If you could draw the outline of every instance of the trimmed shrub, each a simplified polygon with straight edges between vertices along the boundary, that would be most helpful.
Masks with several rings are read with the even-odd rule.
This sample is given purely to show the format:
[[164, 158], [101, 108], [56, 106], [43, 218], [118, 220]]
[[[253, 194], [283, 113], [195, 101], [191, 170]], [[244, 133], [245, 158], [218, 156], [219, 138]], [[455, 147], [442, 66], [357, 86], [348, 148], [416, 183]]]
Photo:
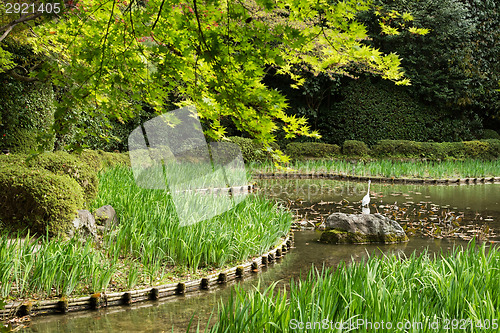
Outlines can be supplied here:
[[130, 166], [130, 159], [128, 153], [128, 152], [121, 153], [117, 153], [105, 152], [99, 149], [98, 153], [99, 153], [102, 165], [102, 168], [111, 167], [118, 165], [123, 165]]
[[346, 140], [343, 145], [342, 148], [342, 152], [344, 155], [355, 156], [364, 156], [368, 155], [369, 149], [367, 145], [364, 142], [355, 140]]
[[466, 158], [488, 158], [489, 156], [488, 149], [489, 151], [489, 145], [487, 142], [479, 141], [464, 141], [463, 144], [464, 150], [464, 154]]
[[442, 160], [447, 158], [448, 157], [448, 153], [446, 147], [442, 143], [430, 142], [422, 142], [417, 144], [420, 148], [420, 155], [419, 157], [428, 159], [433, 160]]
[[76, 157], [81, 161], [87, 163], [96, 173], [100, 171], [101, 170], [103, 166], [103, 162], [102, 161], [101, 156], [98, 151], [86, 149], [80, 152], [75, 152], [71, 155], [73, 155]]
[[482, 139], [486, 140], [491, 139], [500, 140], [500, 134], [494, 130], [490, 129], [485, 129], [483, 132]]
[[30, 169], [18, 166], [0, 166], [0, 218], [4, 226], [12, 230], [18, 230], [29, 229], [31, 233], [48, 234], [52, 236], [62, 236], [70, 229], [72, 221], [76, 216], [77, 210], [83, 206], [83, 190], [76, 181], [67, 175], [57, 175], [47, 170], [41, 169]]
[[376, 143], [372, 148], [372, 154], [380, 157], [393, 156], [397, 157], [401, 156], [406, 157], [420, 157], [421, 149], [418, 142], [406, 140], [381, 140]]
[[379, 157], [396, 157], [419, 158], [425, 158], [434, 160], [451, 158], [458, 159], [464, 159], [468, 158], [479, 159], [495, 159], [500, 157], [500, 140], [492, 140], [455, 142], [445, 142], [441, 143], [429, 142], [418, 142], [402, 140], [380, 140], [372, 149], [373, 155]]
[[447, 149], [443, 144], [432, 142], [418, 142], [406, 140], [380, 140], [376, 145], [372, 147], [372, 155], [379, 157], [395, 157], [418, 158], [424, 158], [434, 160], [443, 159], [447, 158]]
[[285, 150], [288, 155], [293, 159], [308, 158], [308, 157], [319, 158], [331, 158], [340, 153], [340, 146], [336, 145], [314, 142], [294, 142], [287, 145]]
[[76, 180], [84, 191], [84, 199], [88, 202], [96, 197], [98, 188], [98, 180], [96, 171], [89, 165], [83, 162], [75, 156], [62, 151], [51, 153], [45, 153], [31, 157], [21, 154], [5, 155], [0, 158], [2, 165], [14, 165], [29, 168], [42, 168], [59, 175], [67, 175]]
[[489, 158], [492, 159], [500, 158], [500, 139], [490, 139], [486, 140], [483, 140], [489, 144], [489, 148], [488, 150], [489, 154]]
[[[267, 159], [271, 159], [271, 153], [263, 151], [263, 144], [258, 142], [253, 141], [252, 139], [239, 137], [229, 137], [228, 139], [239, 146], [242, 152], [243, 158], [245, 162], [256, 161], [262, 161]], [[279, 149], [279, 146], [275, 143], [271, 143], [272, 150]]]
[[66, 152], [59, 151], [52, 153], [43, 153], [27, 161], [28, 166], [33, 167], [40, 167], [60, 175], [67, 175], [76, 180], [83, 190], [85, 200], [88, 202], [94, 199], [97, 194], [98, 188], [98, 181], [97, 174], [89, 164], [83, 162], [76, 157]]

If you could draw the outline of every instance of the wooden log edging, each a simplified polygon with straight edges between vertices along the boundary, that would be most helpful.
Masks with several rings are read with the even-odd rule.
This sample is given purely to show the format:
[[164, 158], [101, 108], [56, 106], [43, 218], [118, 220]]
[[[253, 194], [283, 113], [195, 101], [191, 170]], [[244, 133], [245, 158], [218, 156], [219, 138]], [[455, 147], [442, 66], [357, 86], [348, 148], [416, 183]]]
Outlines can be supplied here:
[[437, 179], [417, 178], [407, 178], [385, 177], [356, 176], [340, 174], [320, 172], [309, 172], [307, 173], [257, 173], [253, 174], [253, 177], [259, 179], [328, 179], [341, 180], [364, 181], [372, 180], [372, 182], [387, 183], [418, 184], [470, 184], [493, 183], [500, 183], [500, 177], [490, 177], [468, 178]]
[[172, 193], [190, 193], [211, 194], [222, 194], [229, 193], [233, 194], [242, 193], [248, 193], [252, 192], [254, 188], [254, 184], [247, 184], [249, 185], [244, 185], [236, 186], [221, 188], [205, 188], [190, 190], [176, 191]]
[[173, 297], [190, 292], [208, 289], [213, 286], [223, 284], [236, 279], [244, 277], [245, 274], [258, 273], [260, 268], [266, 266], [271, 262], [284, 256], [291, 249], [293, 242], [293, 232], [291, 232], [283, 239], [271, 250], [253, 259], [220, 272], [214, 273], [199, 279], [150, 287], [142, 289], [110, 293], [95, 293], [89, 296], [73, 298], [64, 296], [59, 299], [37, 301], [37, 300], [13, 302], [6, 305], [3, 310], [0, 310], [0, 319], [7, 319], [15, 317], [43, 315], [89, 310], [96, 310], [100, 308], [104, 308], [121, 305], [129, 305], [140, 302], [151, 300], [156, 300], [169, 297]]

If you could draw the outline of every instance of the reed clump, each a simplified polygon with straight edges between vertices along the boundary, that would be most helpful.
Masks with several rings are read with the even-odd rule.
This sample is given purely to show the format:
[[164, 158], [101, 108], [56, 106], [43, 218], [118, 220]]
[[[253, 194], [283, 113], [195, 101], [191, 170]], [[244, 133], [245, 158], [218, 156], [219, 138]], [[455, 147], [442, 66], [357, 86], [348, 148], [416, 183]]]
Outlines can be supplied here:
[[[430, 178], [434, 179], [453, 178], [471, 178], [494, 177], [500, 176], [500, 160], [493, 160], [489, 161], [469, 159], [470, 160], [454, 160], [438, 161], [416, 160], [409, 161], [384, 159], [367, 161], [358, 160], [360, 161], [340, 160], [303, 160], [294, 161], [288, 165], [290, 172], [296, 172], [309, 173], [313, 172], [318, 173], [322, 172], [354, 176], [399, 178], [403, 177], [412, 178]], [[253, 173], [264, 172], [284, 172], [279, 170], [272, 163], [267, 162], [263, 163], [250, 163], [249, 166]]]
[[[262, 291], [258, 287], [249, 292], [237, 287], [228, 302], [219, 306], [219, 319], [209, 332], [293, 332], [297, 331], [318, 332], [343, 332], [347, 331], [372, 332], [374, 323], [380, 324], [377, 332], [434, 332], [448, 330], [458, 332], [497, 332], [500, 324], [498, 309], [500, 305], [500, 251], [496, 248], [486, 249], [485, 245], [477, 246], [472, 242], [467, 249], [456, 249], [439, 257], [431, 256], [427, 251], [419, 255], [414, 254], [407, 258], [396, 255], [372, 256], [358, 263], [342, 264], [336, 268], [312, 269], [306, 279], [297, 281], [292, 280], [288, 290], [279, 288], [274, 284]], [[385, 327], [380, 326], [382, 322], [386, 323]]]

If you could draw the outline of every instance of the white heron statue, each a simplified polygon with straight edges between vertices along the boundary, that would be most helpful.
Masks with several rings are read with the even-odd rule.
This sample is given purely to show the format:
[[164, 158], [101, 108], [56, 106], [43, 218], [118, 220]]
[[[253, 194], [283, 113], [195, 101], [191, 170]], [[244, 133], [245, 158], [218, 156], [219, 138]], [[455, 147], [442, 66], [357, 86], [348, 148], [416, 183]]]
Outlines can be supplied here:
[[368, 189], [367, 194], [363, 197], [361, 206], [364, 207], [369, 205], [370, 201], [370, 188], [371, 180], [369, 180], [368, 183]]

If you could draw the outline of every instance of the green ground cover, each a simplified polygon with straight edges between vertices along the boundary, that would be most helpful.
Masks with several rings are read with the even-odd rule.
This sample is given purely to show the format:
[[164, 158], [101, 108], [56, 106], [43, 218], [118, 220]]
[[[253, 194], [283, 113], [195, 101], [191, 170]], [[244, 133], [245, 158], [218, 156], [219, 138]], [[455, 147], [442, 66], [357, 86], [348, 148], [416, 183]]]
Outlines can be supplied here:
[[487, 249], [483, 246], [477, 246], [472, 243], [468, 249], [456, 249], [451, 253], [435, 257], [426, 253], [403, 258], [396, 255], [372, 256], [358, 263], [342, 264], [337, 268], [312, 270], [307, 277], [298, 281], [292, 280], [288, 290], [277, 288], [275, 284], [262, 291], [257, 288], [248, 292], [237, 288], [227, 303], [220, 305], [218, 322], [211, 328], [210, 332], [359, 332], [497, 332], [500, 322], [498, 309], [500, 305], [500, 251], [495, 248]]
[[140, 286], [155, 285], [193, 278], [263, 253], [276, 244], [279, 238], [287, 234], [291, 225], [291, 215], [263, 198], [251, 195], [232, 209], [220, 215], [193, 225], [180, 227], [172, 203], [172, 198], [164, 191], [143, 189], [136, 186], [130, 168], [122, 166], [107, 169], [99, 174], [99, 191], [89, 210], [111, 203], [120, 218], [120, 227], [104, 236], [97, 242], [88, 240], [83, 244], [75, 238], [68, 240], [14, 236], [0, 233], [0, 298], [15, 299], [23, 298], [35, 299], [69, 295], [73, 296], [103, 291], [117, 291]]
[[485, 161], [481, 160], [447, 161], [442, 161], [438, 162], [421, 160], [411, 161], [384, 160], [386, 159], [366, 161], [358, 160], [353, 161], [346, 159], [340, 160], [308, 160], [291, 162], [288, 166], [289, 170], [278, 170], [275, 165], [269, 162], [258, 163], [254, 162], [247, 164], [247, 169], [250, 169], [253, 174], [260, 172], [325, 172], [355, 176], [393, 177], [422, 178], [448, 178], [489, 177], [500, 176], [500, 160]]

